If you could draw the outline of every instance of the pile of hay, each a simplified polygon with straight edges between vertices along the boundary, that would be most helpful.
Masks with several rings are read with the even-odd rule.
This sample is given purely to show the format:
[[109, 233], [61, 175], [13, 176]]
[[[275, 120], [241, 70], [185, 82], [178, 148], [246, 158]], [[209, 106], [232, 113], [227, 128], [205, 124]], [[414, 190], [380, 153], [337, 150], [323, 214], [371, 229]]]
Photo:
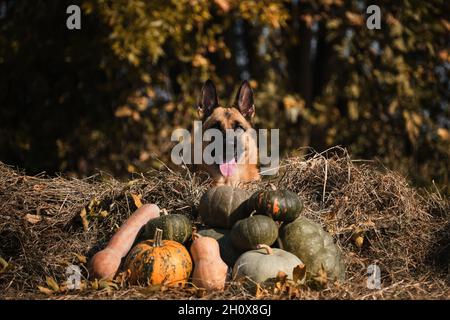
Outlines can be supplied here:
[[[305, 215], [321, 224], [334, 238], [343, 251], [347, 266], [347, 278], [344, 283], [328, 285], [326, 289], [319, 291], [303, 288], [295, 296], [306, 299], [329, 298], [342, 298], [363, 299], [386, 298], [412, 299], [419, 298], [449, 298], [450, 286], [447, 276], [449, 239], [448, 215], [450, 203], [437, 192], [421, 194], [409, 186], [404, 177], [391, 171], [378, 169], [373, 164], [351, 160], [344, 149], [336, 148], [321, 154], [314, 153], [304, 158], [295, 157], [283, 160], [278, 176], [247, 187], [254, 189], [266, 187], [268, 183], [297, 192], [306, 203]], [[73, 264], [81, 267], [83, 276], [87, 277], [86, 260], [103, 247], [117, 228], [136, 208], [136, 198], [140, 196], [143, 203], [155, 203], [173, 213], [181, 213], [197, 219], [197, 205], [202, 194], [207, 190], [209, 181], [187, 171], [180, 173], [167, 169], [134, 176], [132, 181], [120, 182], [109, 176], [102, 174], [82, 180], [40, 176], [32, 177], [24, 175], [0, 163], [0, 263], [0, 298], [46, 298], [37, 286], [47, 286], [45, 277], [50, 277], [60, 284], [66, 280], [66, 267]], [[224, 292], [204, 296], [191, 288], [162, 290], [124, 286], [117, 289], [90, 287], [80, 291], [69, 291], [63, 294], [54, 294], [53, 298], [67, 299], [100, 298], [189, 298], [196, 295], [205, 298], [252, 298], [244, 289], [233, 287]], [[381, 289], [375, 290], [366, 288], [367, 269], [373, 263], [381, 268]], [[261, 294], [260, 298], [290, 298], [287, 292]], [[79, 218], [83, 208], [87, 214], [87, 220]]]

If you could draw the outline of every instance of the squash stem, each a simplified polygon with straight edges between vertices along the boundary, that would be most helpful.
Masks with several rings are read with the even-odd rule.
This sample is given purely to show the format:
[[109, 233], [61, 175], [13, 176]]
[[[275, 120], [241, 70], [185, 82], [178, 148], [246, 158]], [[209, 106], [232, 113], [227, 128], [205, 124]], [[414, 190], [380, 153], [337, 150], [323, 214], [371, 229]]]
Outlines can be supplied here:
[[202, 237], [202, 235], [198, 234], [196, 231], [196, 229], [192, 234], [192, 240], [194, 240], [198, 239]]
[[153, 246], [156, 247], [160, 247], [162, 244], [162, 238], [163, 230], [158, 228], [157, 227], [155, 233], [154, 237], [154, 241]]
[[273, 253], [273, 251], [271, 247], [265, 244], [258, 244], [257, 247], [257, 249], [265, 249], [267, 254], [270, 255], [274, 254]]

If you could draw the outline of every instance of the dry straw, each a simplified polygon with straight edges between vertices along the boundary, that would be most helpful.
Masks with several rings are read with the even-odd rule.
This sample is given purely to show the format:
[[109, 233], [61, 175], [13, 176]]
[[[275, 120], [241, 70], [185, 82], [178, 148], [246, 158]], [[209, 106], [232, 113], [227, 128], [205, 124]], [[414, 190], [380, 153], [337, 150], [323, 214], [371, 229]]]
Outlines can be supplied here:
[[[347, 266], [347, 281], [339, 284], [329, 283], [326, 289], [317, 291], [306, 288], [296, 292], [296, 297], [308, 299], [327, 298], [382, 299], [449, 298], [450, 289], [443, 265], [448, 266], [448, 260], [438, 258], [448, 253], [448, 213], [450, 207], [447, 200], [437, 192], [419, 192], [409, 186], [405, 178], [389, 170], [377, 168], [370, 162], [352, 161], [344, 149], [334, 148], [322, 153], [312, 153], [305, 157], [293, 157], [282, 161], [278, 176], [246, 187], [251, 189], [266, 188], [268, 183], [297, 192], [306, 204], [304, 215], [320, 223], [334, 238], [343, 251]], [[175, 172], [167, 169], [134, 176], [131, 181], [120, 182], [103, 173], [86, 179], [52, 178], [42, 175], [30, 177], [0, 163], [0, 260], [0, 298], [46, 298], [36, 286], [45, 286], [45, 277], [51, 277], [61, 284], [66, 278], [66, 267], [72, 264], [81, 266], [83, 277], [88, 277], [85, 261], [104, 246], [113, 233], [136, 208], [136, 201], [156, 204], [172, 213], [181, 213], [196, 219], [196, 209], [201, 195], [207, 190], [209, 182], [190, 172]], [[206, 298], [247, 298], [252, 297], [240, 287], [232, 286], [224, 292], [203, 296], [191, 288], [159, 290], [152, 288], [125, 287], [115, 290], [98, 290], [97, 285], [81, 291], [72, 291], [51, 296], [61, 299], [108, 298], [185, 298], [197, 295]], [[381, 267], [382, 287], [379, 291], [366, 288], [367, 268], [371, 263]], [[261, 294], [261, 298], [289, 298], [289, 293], [285, 292]]]

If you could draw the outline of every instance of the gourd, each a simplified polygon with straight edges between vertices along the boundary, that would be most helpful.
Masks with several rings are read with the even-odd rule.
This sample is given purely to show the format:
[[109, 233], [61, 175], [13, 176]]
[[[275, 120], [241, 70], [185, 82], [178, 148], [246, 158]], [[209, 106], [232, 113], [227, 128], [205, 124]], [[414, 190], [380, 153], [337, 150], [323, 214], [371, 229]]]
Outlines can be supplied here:
[[233, 280], [238, 281], [244, 278], [251, 279], [253, 282], [261, 284], [268, 283], [276, 277], [280, 271], [285, 273], [289, 279], [293, 279], [293, 271], [295, 267], [302, 264], [302, 261], [294, 255], [281, 249], [271, 248], [266, 245], [259, 245], [257, 250], [248, 251], [241, 255], [236, 262], [232, 272]]
[[192, 274], [192, 283], [199, 288], [204, 288], [209, 291], [214, 290], [223, 290], [224, 288], [227, 275], [228, 267], [220, 256], [220, 250], [218, 242], [214, 239], [210, 237], [204, 237], [197, 233], [194, 233], [192, 237], [193, 241], [190, 250], [194, 263], [194, 270]]
[[184, 215], [180, 214], [167, 214], [167, 212], [163, 210], [163, 214], [159, 217], [155, 219], [150, 220], [145, 226], [145, 230], [143, 236], [145, 240], [154, 238], [156, 229], [163, 229], [163, 240], [171, 240], [176, 241], [180, 243], [185, 243], [191, 237], [192, 233], [192, 223], [189, 218]]
[[94, 255], [90, 262], [90, 273], [93, 278], [102, 279], [112, 279], [118, 271], [123, 257], [125, 257], [132, 246], [136, 237], [143, 226], [150, 220], [159, 217], [160, 209], [155, 204], [146, 204], [139, 208], [130, 216], [113, 236], [106, 247]]
[[276, 240], [278, 236], [278, 225], [270, 218], [263, 215], [253, 215], [249, 217], [238, 221], [233, 227], [231, 231], [231, 239], [234, 246], [236, 248], [242, 252], [244, 251], [256, 249], [257, 245], [260, 244], [272, 245]]
[[248, 212], [256, 211], [257, 214], [264, 214], [270, 216], [273, 220], [278, 221], [290, 222], [296, 219], [300, 214], [303, 209], [303, 204], [298, 195], [292, 191], [286, 190], [270, 190], [264, 191], [258, 191], [252, 195], [248, 201]]
[[154, 285], [159, 285], [174, 286], [184, 284], [188, 279], [192, 271], [192, 261], [188, 251], [182, 244], [172, 240], [162, 240], [162, 229], [156, 229], [154, 240], [147, 240], [139, 243], [131, 250], [126, 259], [124, 265], [124, 270], [129, 271], [129, 280], [131, 284]]
[[343, 280], [345, 273], [345, 266], [342, 260], [340, 249], [335, 245], [331, 236], [318, 224], [304, 217], [301, 217], [290, 223], [285, 225], [280, 228], [280, 238], [284, 249], [294, 254], [306, 264], [307, 277], [310, 278], [317, 276], [322, 269], [327, 272], [327, 279], [332, 279]]
[[231, 238], [230, 230], [226, 229], [214, 228], [209, 229], [204, 229], [197, 232], [202, 236], [214, 238], [218, 242], [220, 249], [220, 255], [222, 259], [228, 266], [233, 267], [236, 261], [239, 257], [241, 253], [232, 245]]
[[205, 224], [212, 227], [225, 228], [231, 228], [235, 222], [248, 216], [250, 212], [247, 211], [246, 205], [246, 201], [251, 195], [249, 191], [231, 187], [232, 186], [220, 186], [218, 187], [214, 187], [208, 190], [201, 198], [199, 206], [199, 214]]

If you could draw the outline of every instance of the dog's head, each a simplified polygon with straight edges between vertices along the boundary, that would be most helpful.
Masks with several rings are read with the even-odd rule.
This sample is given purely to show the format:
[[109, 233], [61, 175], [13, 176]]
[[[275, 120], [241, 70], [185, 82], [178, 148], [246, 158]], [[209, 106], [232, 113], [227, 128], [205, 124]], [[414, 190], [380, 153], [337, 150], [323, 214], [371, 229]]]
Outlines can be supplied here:
[[[214, 153], [215, 149], [212, 154], [217, 160], [215, 164], [209, 166], [209, 170], [213, 175], [220, 174], [225, 177], [233, 175], [238, 164], [248, 164], [253, 162], [256, 166], [257, 149], [256, 142], [253, 135], [254, 131], [251, 124], [255, 111], [253, 92], [249, 83], [245, 80], [241, 85], [232, 106], [222, 106], [219, 102], [215, 86], [212, 81], [208, 80], [204, 85], [201, 92], [198, 104], [198, 113], [203, 123], [202, 127], [204, 132], [210, 129], [215, 129], [222, 134], [222, 154], [218, 155]], [[203, 150], [208, 147], [209, 143], [203, 143]], [[216, 142], [214, 137], [211, 142]]]

